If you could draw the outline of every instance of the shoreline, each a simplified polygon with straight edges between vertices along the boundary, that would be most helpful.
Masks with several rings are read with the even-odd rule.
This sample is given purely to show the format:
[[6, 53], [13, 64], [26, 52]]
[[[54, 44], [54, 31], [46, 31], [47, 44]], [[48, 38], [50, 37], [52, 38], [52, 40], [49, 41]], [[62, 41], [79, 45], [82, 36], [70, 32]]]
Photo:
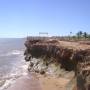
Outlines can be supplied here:
[[5, 90], [51, 90], [49, 89], [54, 90], [66, 90], [66, 86], [70, 80], [71, 79], [68, 79], [60, 77], [55, 77], [47, 75], [42, 75], [34, 73], [30, 73], [32, 72], [28, 73], [28, 74], [21, 77], [17, 79], [15, 83], [13, 84], [7, 89]]
[[14, 84], [13, 84], [9, 87], [5, 90], [41, 90], [41, 87], [37, 77], [33, 74], [34, 75], [30, 74], [26, 74], [28, 75], [24, 75], [17, 79]]

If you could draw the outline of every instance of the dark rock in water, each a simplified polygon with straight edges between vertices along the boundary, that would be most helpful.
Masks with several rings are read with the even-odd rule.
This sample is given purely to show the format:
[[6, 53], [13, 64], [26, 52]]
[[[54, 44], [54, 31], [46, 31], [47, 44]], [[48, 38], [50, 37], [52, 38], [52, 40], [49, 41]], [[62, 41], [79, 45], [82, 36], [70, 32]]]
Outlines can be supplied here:
[[26, 58], [25, 56], [25, 60], [27, 61], [30, 61], [31, 57], [31, 55], [29, 53]]
[[[65, 70], [66, 71], [74, 71], [75, 73], [75, 75], [77, 83], [77, 90], [89, 90], [90, 88], [90, 49], [81, 50], [79, 49], [70, 48], [59, 43], [59, 40], [32, 40], [28, 39], [25, 44], [26, 47], [25, 56], [26, 61], [31, 61], [35, 62], [32, 64], [31, 62], [30, 66], [32, 70], [33, 69], [36, 73], [37, 71], [41, 73], [41, 74], [45, 74], [48, 71], [56, 73], [58, 72], [60, 76], [60, 73], [61, 75], [60, 70], [61, 68]], [[38, 59], [38, 58], [41, 60], [37, 60], [35, 61], [31, 60], [31, 56], [33, 59], [33, 57]], [[76, 47], [78, 47], [77, 45]], [[52, 71], [51, 69], [52, 67]]]

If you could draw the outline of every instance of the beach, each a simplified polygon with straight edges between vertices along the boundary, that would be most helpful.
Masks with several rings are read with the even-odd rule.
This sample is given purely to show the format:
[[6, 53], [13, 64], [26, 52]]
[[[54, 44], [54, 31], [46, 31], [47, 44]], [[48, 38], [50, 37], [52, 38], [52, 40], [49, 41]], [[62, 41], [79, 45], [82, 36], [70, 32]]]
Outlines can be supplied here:
[[12, 86], [5, 90], [51, 90], [49, 89], [54, 90], [66, 90], [65, 87], [69, 81], [69, 79], [55, 77], [47, 76], [38, 74], [37, 76], [35, 73], [30, 74], [30, 73], [26, 75], [21, 77], [18, 79], [16, 81], [13, 85], [10, 85]]

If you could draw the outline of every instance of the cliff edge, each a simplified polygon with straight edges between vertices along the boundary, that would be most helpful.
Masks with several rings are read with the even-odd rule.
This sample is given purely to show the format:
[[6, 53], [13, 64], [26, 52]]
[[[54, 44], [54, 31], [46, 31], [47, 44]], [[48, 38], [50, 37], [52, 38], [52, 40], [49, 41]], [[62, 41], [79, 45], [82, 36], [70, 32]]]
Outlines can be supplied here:
[[34, 39], [28, 38], [26, 42], [25, 43], [26, 49], [24, 54], [25, 56], [25, 60], [30, 62], [29, 68], [29, 71], [38, 73], [46, 75], [54, 75], [59, 77], [72, 78], [74, 77], [74, 81], [75, 85], [74, 86], [73, 84], [71, 89], [71, 85], [73, 81], [71, 78], [71, 82], [67, 85], [66, 90], [74, 90], [73, 88], [77, 88], [76, 90], [90, 90], [90, 45], [84, 44], [77, 42], [62, 41], [54, 39]]

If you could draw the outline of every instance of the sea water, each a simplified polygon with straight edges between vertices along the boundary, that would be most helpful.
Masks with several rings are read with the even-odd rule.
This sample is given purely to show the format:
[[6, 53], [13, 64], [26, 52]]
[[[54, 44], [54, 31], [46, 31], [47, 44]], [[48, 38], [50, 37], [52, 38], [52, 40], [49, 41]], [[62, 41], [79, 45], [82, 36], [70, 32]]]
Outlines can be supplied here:
[[24, 59], [24, 55], [23, 55], [25, 47], [24, 46], [25, 39], [22, 39], [18, 38], [20, 39], [16, 38], [18, 39], [12, 38], [14, 39], [8, 38], [9, 39], [5, 38], [4, 39], [0, 39], [0, 90], [4, 90], [8, 88], [9, 86], [15, 82], [15, 80], [25, 74], [26, 74], [28, 64], [27, 66], [27, 64]]

